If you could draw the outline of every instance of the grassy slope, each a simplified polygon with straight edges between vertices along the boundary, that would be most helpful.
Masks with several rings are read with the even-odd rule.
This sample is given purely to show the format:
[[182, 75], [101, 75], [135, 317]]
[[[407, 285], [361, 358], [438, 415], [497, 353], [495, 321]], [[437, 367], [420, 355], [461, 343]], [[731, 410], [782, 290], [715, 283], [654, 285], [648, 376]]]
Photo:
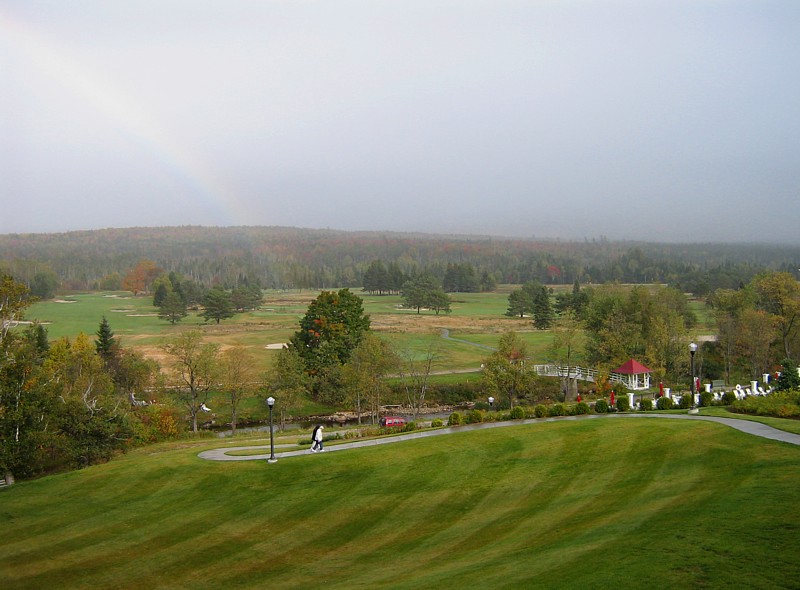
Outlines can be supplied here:
[[718, 425], [664, 421], [590, 420], [553, 422], [466, 433], [352, 451], [283, 459], [273, 466], [262, 461], [225, 463], [204, 462], [195, 455], [202, 445], [143, 449], [105, 465], [16, 485], [0, 494], [3, 534], [0, 538], [0, 566], [4, 588], [268, 588], [573, 587], [792, 587], [800, 574], [800, 504], [796, 501], [800, 474], [800, 448], [757, 439]]

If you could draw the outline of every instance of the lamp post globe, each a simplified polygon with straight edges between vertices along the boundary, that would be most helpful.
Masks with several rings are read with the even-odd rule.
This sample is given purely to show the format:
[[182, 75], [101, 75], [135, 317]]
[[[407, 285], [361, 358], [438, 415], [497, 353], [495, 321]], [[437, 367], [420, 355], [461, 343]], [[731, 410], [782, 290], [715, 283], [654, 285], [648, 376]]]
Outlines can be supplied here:
[[270, 456], [267, 463], [273, 463], [277, 462], [274, 452], [274, 442], [273, 419], [273, 408], [276, 400], [271, 396], [266, 399], [266, 401], [269, 408], [270, 437]]
[[488, 398], [488, 402], [491, 410], [492, 408], [493, 410], [493, 406], [495, 399], [495, 398], [491, 396]]

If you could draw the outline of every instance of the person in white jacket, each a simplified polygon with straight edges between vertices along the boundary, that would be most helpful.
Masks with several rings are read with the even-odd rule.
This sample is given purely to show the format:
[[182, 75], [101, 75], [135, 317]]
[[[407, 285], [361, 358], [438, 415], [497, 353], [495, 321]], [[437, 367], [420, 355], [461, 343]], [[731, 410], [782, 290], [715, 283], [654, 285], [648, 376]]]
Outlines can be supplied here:
[[312, 443], [311, 452], [324, 452], [323, 445], [323, 425], [319, 425], [314, 428], [312, 435]]

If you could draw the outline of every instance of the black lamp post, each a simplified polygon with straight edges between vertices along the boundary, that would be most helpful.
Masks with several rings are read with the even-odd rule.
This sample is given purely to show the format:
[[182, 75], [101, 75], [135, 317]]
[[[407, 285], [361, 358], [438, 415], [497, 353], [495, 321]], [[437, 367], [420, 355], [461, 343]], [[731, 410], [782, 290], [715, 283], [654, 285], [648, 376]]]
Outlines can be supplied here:
[[270, 458], [268, 459], [268, 463], [273, 463], [277, 462], [274, 452], [274, 443], [273, 420], [273, 408], [275, 403], [275, 399], [271, 396], [266, 400], [269, 408], [270, 434]]
[[691, 361], [691, 406], [693, 409], [695, 406], [695, 387], [696, 383], [695, 378], [695, 370], [694, 359], [698, 346], [695, 342], [691, 342], [689, 346]]

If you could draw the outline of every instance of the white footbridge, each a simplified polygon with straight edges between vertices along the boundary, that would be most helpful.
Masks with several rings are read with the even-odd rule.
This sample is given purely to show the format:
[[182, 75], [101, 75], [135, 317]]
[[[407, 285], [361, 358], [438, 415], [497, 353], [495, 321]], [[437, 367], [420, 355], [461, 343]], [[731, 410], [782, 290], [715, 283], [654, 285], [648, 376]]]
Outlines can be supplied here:
[[[534, 366], [534, 371], [541, 376], [565, 378], [571, 378], [583, 381], [596, 382], [601, 374], [600, 370], [577, 366], [569, 366], [553, 364], [539, 364]], [[650, 374], [625, 374], [612, 372], [608, 374], [609, 382], [623, 384], [630, 390], [642, 390], [650, 388]]]

